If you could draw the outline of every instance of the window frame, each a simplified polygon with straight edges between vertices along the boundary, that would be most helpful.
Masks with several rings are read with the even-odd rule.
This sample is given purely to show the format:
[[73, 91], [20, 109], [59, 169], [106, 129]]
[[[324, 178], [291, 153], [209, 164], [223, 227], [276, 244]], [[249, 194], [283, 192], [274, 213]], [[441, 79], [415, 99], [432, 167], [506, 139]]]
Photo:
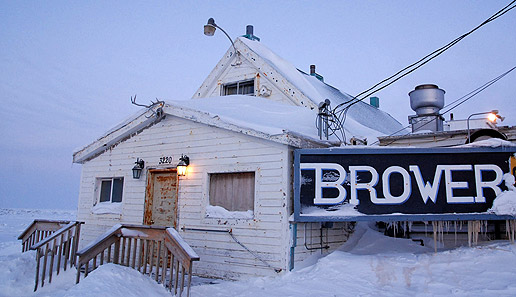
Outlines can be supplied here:
[[[210, 206], [219, 206], [224, 208], [230, 212], [245, 212], [249, 210], [254, 211], [255, 198], [256, 194], [255, 188], [256, 178], [256, 173], [253, 171], [239, 171], [235, 172], [211, 173], [209, 175], [209, 183], [208, 202]], [[213, 181], [212, 178], [217, 177], [230, 177], [225, 182], [229, 181], [230, 179], [232, 183], [230, 191], [232, 193], [226, 193], [227, 195], [223, 198], [218, 196], [216, 201], [212, 201], [212, 194], [216, 194], [212, 192], [212, 190], [216, 183], [222, 183], [218, 185], [224, 185], [222, 179], [220, 179]], [[238, 176], [243, 176], [243, 179], [250, 179], [244, 182], [252, 187], [248, 190], [250, 191], [245, 191], [245, 199], [240, 200], [236, 200], [238, 197], [234, 195], [234, 189], [233, 184]], [[234, 204], [241, 204], [246, 205], [251, 207], [247, 209], [238, 209]], [[229, 209], [228, 204], [231, 204], [233, 207]], [[237, 203], [237, 201], [243, 201], [243, 203]], [[240, 196], [244, 198], [244, 195]]]
[[[97, 182], [96, 191], [97, 191], [94, 206], [101, 203], [108, 203], [112, 204], [117, 203], [121, 203], [123, 202], [124, 182], [124, 177], [122, 176], [118, 176], [114, 177], [106, 177], [96, 178]], [[102, 201], [103, 189], [103, 183], [107, 181], [111, 182], [110, 183], [109, 196], [109, 200], [106, 200]], [[121, 187], [119, 191], [120, 193], [120, 201], [113, 201], [113, 197], [115, 193], [115, 180], [121, 180], [121, 184], [120, 185]]]
[[[236, 95], [240, 95], [255, 96], [256, 94], [255, 85], [256, 85], [254, 77], [253, 79], [244, 80], [228, 83], [222, 85], [221, 90], [221, 95], [223, 96]], [[241, 85], [245, 85], [242, 88], [247, 86], [244, 84], [250, 84], [248, 83], [252, 83], [252, 93], [240, 94], [239, 92]], [[236, 86], [236, 93], [232, 94], [228, 94], [227, 89]]]
[[[207, 224], [221, 224], [221, 222], [228, 222], [237, 223], [239, 222], [253, 225], [257, 222], [253, 221], [257, 216], [257, 212], [259, 208], [260, 192], [260, 181], [261, 171], [259, 167], [255, 166], [222, 166], [216, 170], [208, 170], [204, 171], [203, 176], [204, 183], [203, 184], [203, 196], [204, 214], [203, 222]], [[237, 214], [242, 214], [246, 211], [229, 211], [227, 212], [236, 214], [236, 217], [221, 217], [208, 215], [209, 213], [208, 208], [215, 206], [210, 203], [210, 175], [221, 173], [238, 173], [240, 172], [254, 172], [254, 184], [253, 203], [252, 216], [240, 216]]]

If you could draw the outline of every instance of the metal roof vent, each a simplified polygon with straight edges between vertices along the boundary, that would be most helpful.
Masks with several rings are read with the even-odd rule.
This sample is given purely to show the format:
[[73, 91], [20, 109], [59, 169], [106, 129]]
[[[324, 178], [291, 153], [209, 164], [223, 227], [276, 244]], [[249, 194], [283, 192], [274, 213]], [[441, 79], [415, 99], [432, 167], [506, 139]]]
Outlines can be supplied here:
[[439, 86], [432, 84], [417, 85], [414, 90], [409, 93], [411, 107], [417, 114], [409, 117], [409, 122], [412, 126], [412, 132], [424, 130], [429, 130], [434, 132], [443, 131], [443, 123], [444, 119], [439, 112], [444, 106], [444, 97], [445, 91], [437, 87]]
[[437, 85], [430, 84], [418, 85], [414, 90], [409, 93], [410, 101], [411, 108], [415, 111], [417, 115], [423, 115], [438, 114], [440, 110], [444, 107], [444, 98], [445, 90], [439, 89]]
[[312, 64], [311, 66], [310, 64], [310, 75], [315, 77], [319, 80], [323, 82], [324, 82], [324, 80], [323, 76], [317, 73], [316, 72], [316, 66]]
[[253, 34], [254, 29], [253, 25], [247, 25], [246, 28], [246, 34], [242, 36], [248, 39], [256, 41], [260, 41], [260, 38], [258, 37]]

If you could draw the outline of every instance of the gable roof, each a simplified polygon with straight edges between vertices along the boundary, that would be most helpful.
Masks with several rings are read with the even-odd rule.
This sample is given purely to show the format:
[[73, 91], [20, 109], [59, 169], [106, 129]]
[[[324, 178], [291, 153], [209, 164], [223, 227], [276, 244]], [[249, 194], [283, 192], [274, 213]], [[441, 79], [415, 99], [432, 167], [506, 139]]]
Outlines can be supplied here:
[[[164, 116], [172, 116], [223, 129], [298, 148], [321, 147], [327, 147], [338, 143], [318, 139], [317, 132], [313, 124], [316, 113], [312, 110], [297, 106], [291, 106], [252, 96], [236, 95], [208, 99], [167, 101], [163, 105], [161, 114], [147, 109], [142, 110], [131, 118], [115, 127], [92, 143], [74, 152], [73, 157], [73, 163], [82, 163], [96, 157], [112, 147], [162, 120]], [[157, 106], [154, 111], [161, 107]], [[375, 131], [364, 131], [373, 133]]]
[[[295, 67], [290, 63], [277, 55], [261, 43], [240, 36], [234, 43], [237, 49], [241, 54], [239, 58], [233, 52], [233, 47], [229, 49], [197, 91], [192, 98], [200, 98], [207, 97], [210, 86], [217, 85], [219, 76], [238, 59], [245, 59], [249, 63], [254, 66], [261, 76], [269, 77], [271, 83], [275, 84], [294, 105], [303, 106], [313, 109], [317, 109], [318, 104], [326, 99], [330, 99], [333, 107], [339, 104], [352, 100], [352, 96], [342, 92], [336, 88], [319, 80], [315, 77], [307, 74]], [[366, 127], [388, 135], [403, 129], [402, 125], [389, 114], [363, 102], [359, 102], [348, 109], [346, 121], [344, 125], [346, 132], [352, 135], [359, 135], [348, 122], [350, 119]]]
[[[333, 106], [352, 99], [351, 96], [299, 70], [258, 42], [239, 37], [235, 42], [235, 46], [241, 54], [237, 57], [230, 48], [205, 80], [192, 98], [205, 98], [211, 85], [218, 84], [219, 76], [238, 59], [245, 59], [250, 63], [264, 76], [277, 83], [279, 88], [293, 104], [288, 105], [253, 96], [227, 96], [194, 100], [168, 101], [162, 106], [155, 106], [153, 110], [145, 109], [109, 131], [92, 143], [74, 152], [73, 163], [82, 163], [97, 156], [121, 142], [160, 121], [164, 116], [169, 115], [220, 128], [299, 148], [338, 145], [337, 142], [319, 140], [315, 126], [316, 114], [318, 103], [330, 98]], [[388, 135], [402, 129], [402, 125], [388, 114], [365, 103], [359, 102], [349, 109], [344, 127], [346, 135], [364, 138]], [[159, 107], [163, 113], [155, 113]]]

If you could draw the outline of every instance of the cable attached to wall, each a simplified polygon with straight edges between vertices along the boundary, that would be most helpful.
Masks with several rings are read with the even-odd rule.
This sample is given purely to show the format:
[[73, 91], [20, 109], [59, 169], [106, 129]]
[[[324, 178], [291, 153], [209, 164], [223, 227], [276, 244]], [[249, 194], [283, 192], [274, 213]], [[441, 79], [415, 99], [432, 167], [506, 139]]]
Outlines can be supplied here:
[[207, 232], [228, 233], [234, 241], [238, 244], [257, 259], [258, 260], [268, 267], [272, 269], [277, 273], [281, 272], [282, 270], [283, 269], [277, 268], [275, 268], [268, 263], [247, 247], [236, 238], [233, 234], [233, 230], [231, 229], [227, 230], [213, 229], [191, 228], [181, 227], [182, 231], [192, 231]]

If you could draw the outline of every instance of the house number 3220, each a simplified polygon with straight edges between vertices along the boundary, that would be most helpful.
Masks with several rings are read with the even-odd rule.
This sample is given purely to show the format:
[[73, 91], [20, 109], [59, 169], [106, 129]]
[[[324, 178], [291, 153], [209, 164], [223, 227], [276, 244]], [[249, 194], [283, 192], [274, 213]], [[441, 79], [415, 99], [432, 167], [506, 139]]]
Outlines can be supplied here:
[[161, 157], [159, 160], [159, 164], [171, 164], [172, 162], [172, 158], [171, 156], [167, 156], [165, 157]]

